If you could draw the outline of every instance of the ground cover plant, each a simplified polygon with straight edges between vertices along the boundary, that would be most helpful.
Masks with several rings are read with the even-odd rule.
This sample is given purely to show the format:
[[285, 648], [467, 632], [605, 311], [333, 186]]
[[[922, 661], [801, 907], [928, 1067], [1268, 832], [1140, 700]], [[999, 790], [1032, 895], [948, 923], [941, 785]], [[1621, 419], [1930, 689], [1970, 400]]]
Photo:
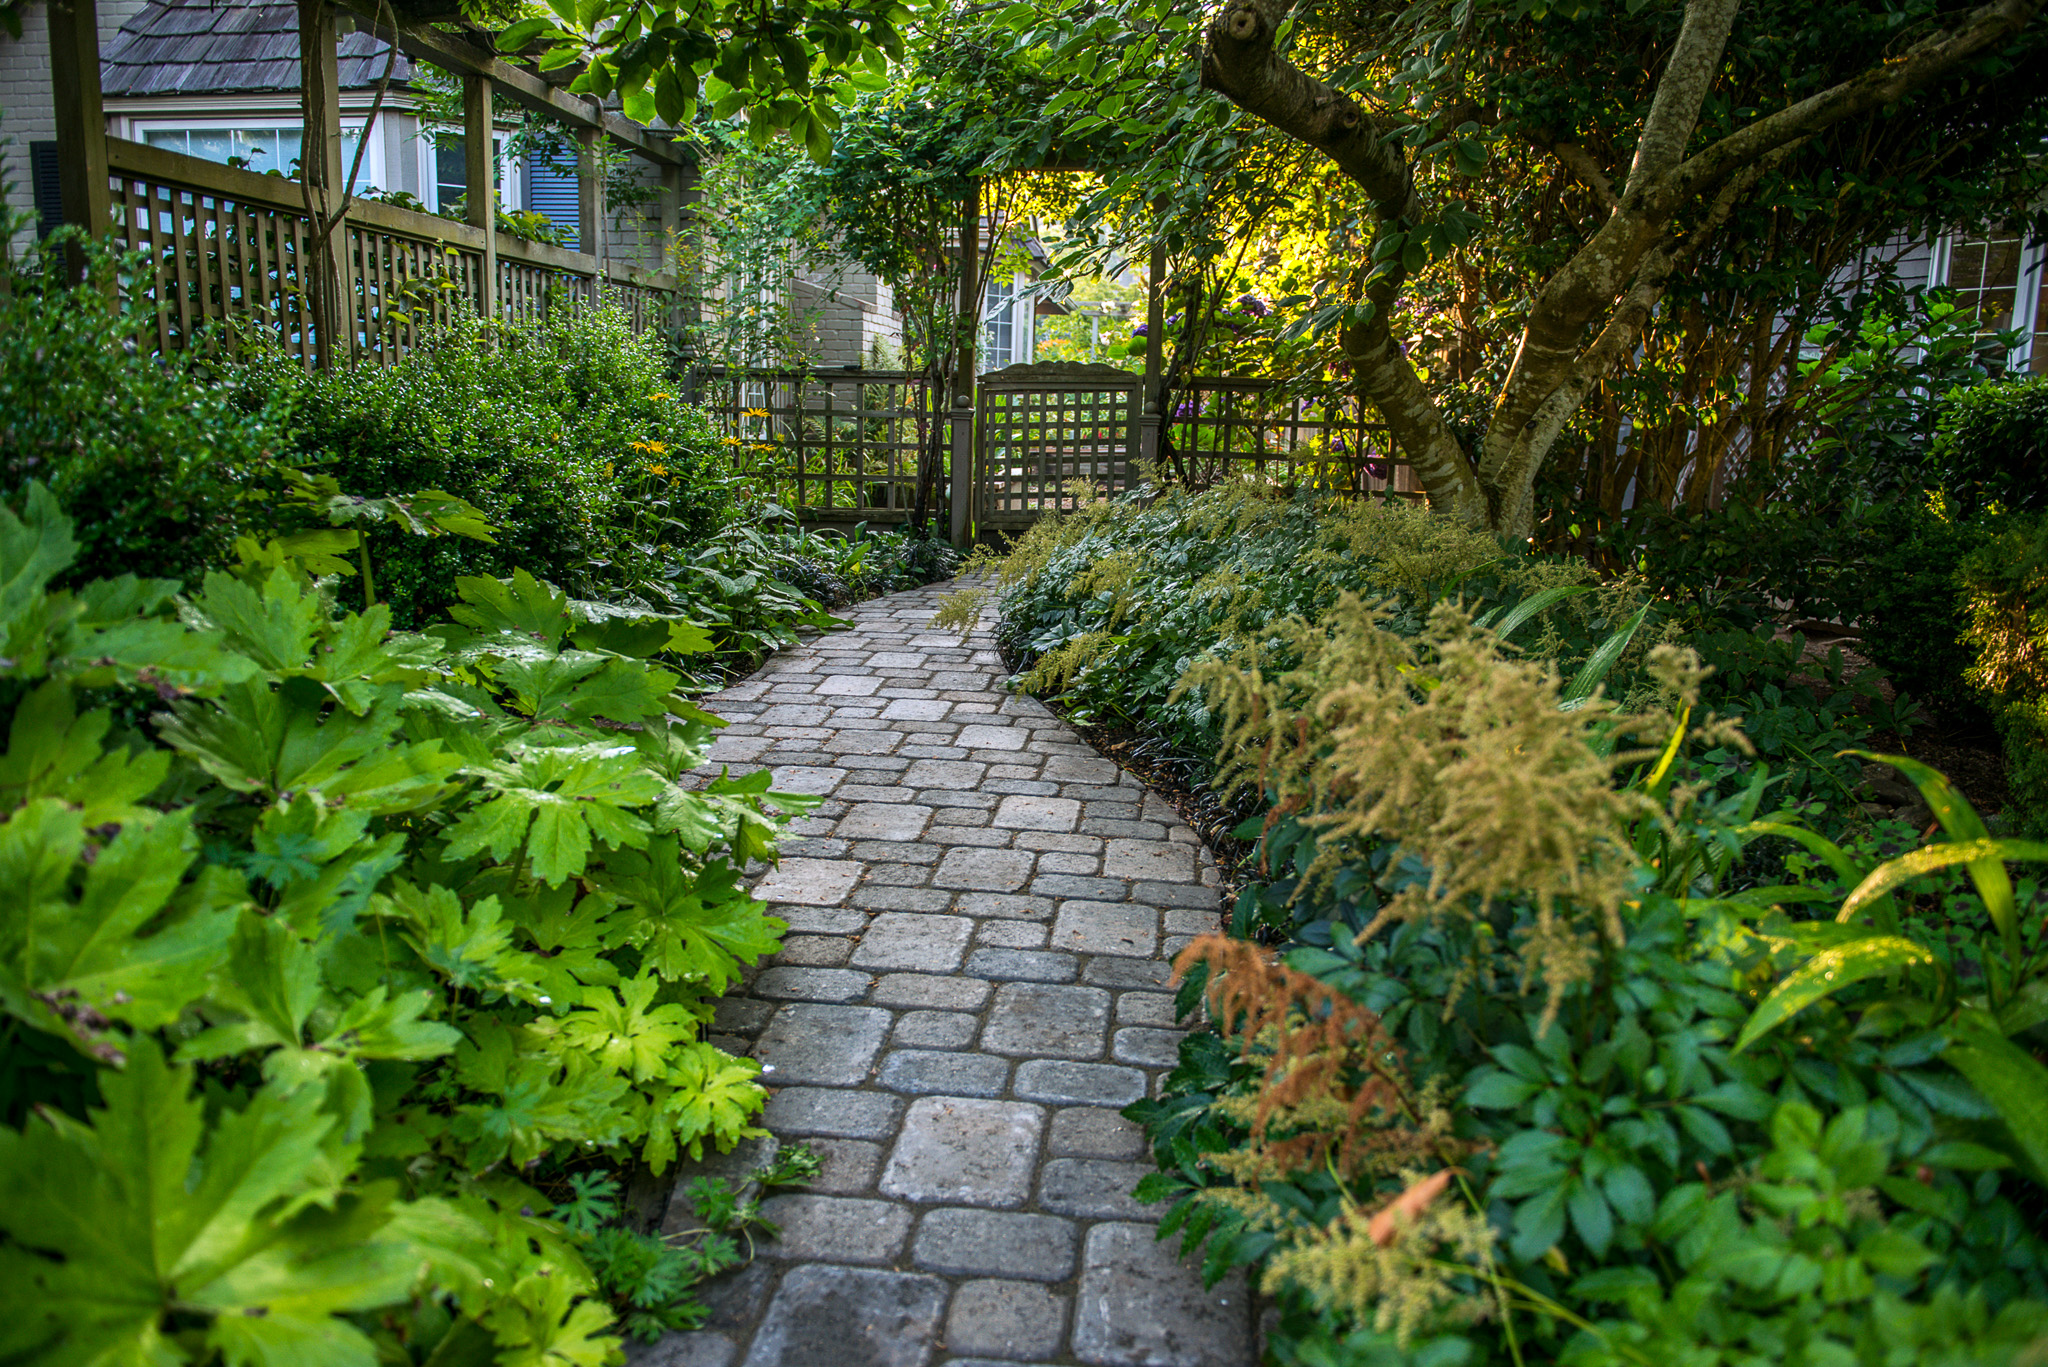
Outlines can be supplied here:
[[[1567, 559], [1531, 555], [1406, 508], [1366, 508], [1251, 488], [1095, 505], [1034, 530], [987, 588], [1023, 682], [1092, 717], [1205, 751], [1195, 775], [1251, 816], [1237, 831], [1255, 853], [1228, 927], [1183, 956], [1182, 1009], [1208, 1008], [1163, 1096], [1137, 1104], [1162, 1170], [1141, 1187], [1214, 1276], [1248, 1264], [1281, 1313], [1268, 1347], [1277, 1363], [2018, 1361], [2048, 1336], [2040, 1126], [2047, 891], [2003, 862], [2048, 859], [2048, 845], [1996, 840], [1936, 772], [1862, 743], [1903, 720], [1836, 661], [1817, 667], [1769, 629], [1684, 632], [1688, 611]], [[1866, 809], [1865, 766], [1895, 770], [1917, 793], [1935, 837]], [[2031, 660], [2025, 596], [2000, 598], [2001, 660]]]
[[[1273, 1352], [1280, 1362], [2018, 1362], [2048, 1334], [2041, 1236], [2039, 1115], [2048, 1075], [2036, 1057], [2046, 897], [2035, 879], [2010, 880], [2002, 860], [2048, 860], [2048, 845], [1986, 840], [1981, 823], [1935, 773], [1899, 760], [1941, 817], [1943, 838], [1893, 860], [1827, 842], [1771, 806], [1771, 774], [1760, 765], [1743, 792], [1716, 800], [1686, 780], [1685, 749], [1736, 742], [1733, 731], [1696, 711], [1697, 661], [1667, 647], [1656, 662], [1671, 710], [1562, 709], [1556, 675], [1510, 654], [1463, 612], [1444, 606], [1419, 640], [1385, 630], [1384, 611], [1352, 599], [1320, 627], [1291, 623], [1304, 663], [1276, 674], [1222, 659], [1196, 670], [1231, 721], [1229, 762], [1273, 803], [1261, 837], [1271, 881], [1244, 894], [1239, 929], [1264, 921], [1288, 932], [1283, 952], [1216, 934], [1187, 951], [1183, 1006], [1206, 994], [1219, 1033], [1192, 1036], [1165, 1097], [1131, 1109], [1150, 1129], [1163, 1170], [1146, 1194], [1176, 1202], [1167, 1224], [1203, 1244], [1211, 1272], [1251, 1262], [1282, 1312]], [[1817, 856], [1784, 885], [1742, 888], [1729, 876], [1747, 843], [1794, 839]]]
[[[1653, 685], [1642, 669], [1655, 645], [1684, 638], [1713, 665], [1706, 700], [1751, 719], [1751, 744], [1780, 772], [1779, 795], [1785, 801], [1822, 800], [1852, 809], [1863, 766], [1836, 753], [1881, 732], [1911, 729], [1913, 710], [1884, 700], [1874, 671], [1852, 671], [1839, 661], [1803, 664], [1801, 642], [1775, 638], [1773, 623], [1718, 621], [1716, 631], [1698, 631], [1699, 616], [1652, 594], [1646, 579], [1604, 575], [1583, 560], [1518, 548], [1403, 503], [1354, 501], [1245, 483], [1195, 496], [1167, 490], [1092, 505], [1036, 525], [1003, 561], [995, 579], [955, 602], [945, 621], [980, 612], [991, 594], [1001, 599], [997, 638], [1031, 690], [1061, 698], [1077, 721], [1141, 733], [1161, 742], [1199, 782], [1209, 776], [1223, 729], [1210, 698], [1181, 684], [1197, 663], [1249, 649], [1268, 672], [1292, 666], [1291, 646], [1273, 628], [1293, 617], [1320, 618], [1346, 593], [1374, 596], [1394, 605], [1390, 629], [1414, 635], [1436, 603], [1454, 599], [1491, 622], [1525, 656], [1548, 661], [1580, 696], [1602, 683], [1612, 697], [1638, 696]], [[1715, 754], [1721, 781], [1735, 780], [1733, 756]]]
[[682, 787], [717, 723], [675, 692], [680, 677], [644, 657], [692, 647], [691, 624], [671, 615], [577, 600], [525, 573], [459, 579], [451, 617], [419, 633], [393, 632], [386, 604], [349, 611], [333, 593], [348, 534], [236, 545], [237, 558], [181, 598], [177, 582], [124, 576], [53, 588], [78, 548], [53, 495], [31, 483], [20, 515], [0, 509], [0, 699], [9, 738], [1, 766], [0, 1002], [7, 1038], [0, 1154], [0, 1277], [21, 1296], [0, 1338], [6, 1356], [253, 1362], [485, 1361], [602, 1362], [615, 1318], [638, 1333], [690, 1322], [687, 1285], [739, 1257], [736, 1237], [755, 1216], [709, 1189], [694, 1193], [705, 1228], [678, 1247], [605, 1225], [613, 1171], [654, 1171], [754, 1134], [758, 1068], [703, 1041], [710, 1005], [739, 969], [775, 948], [780, 930], [740, 881], [809, 799], [771, 793], [765, 772]]

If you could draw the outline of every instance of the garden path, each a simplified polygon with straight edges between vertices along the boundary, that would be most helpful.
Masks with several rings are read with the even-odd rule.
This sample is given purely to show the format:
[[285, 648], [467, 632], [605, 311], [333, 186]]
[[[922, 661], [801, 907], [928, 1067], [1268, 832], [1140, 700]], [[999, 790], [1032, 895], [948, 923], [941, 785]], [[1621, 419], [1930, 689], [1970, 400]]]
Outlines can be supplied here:
[[[634, 1353], [641, 1367], [990, 1367], [1023, 1362], [1123, 1367], [1249, 1367], [1254, 1358], [1248, 1295], [1236, 1277], [1211, 1291], [1152, 1234], [1160, 1209], [1133, 1202], [1131, 1188], [1149, 1168], [1140, 1134], [1116, 1109], [1152, 1090], [1176, 1056], [1168, 961], [1190, 936], [1217, 925], [1220, 881], [1213, 860], [1166, 803], [1098, 754], [1036, 701], [1007, 693], [991, 637], [928, 629], [945, 584], [871, 601], [848, 611], [855, 628], [814, 639], [704, 703], [730, 720], [711, 757], [736, 768], [772, 765], [780, 788], [825, 796], [757, 890], [790, 925], [781, 954], [717, 1006], [721, 1044], [761, 1059], [772, 1095], [763, 1120], [778, 1141], [803, 1141], [823, 1157], [822, 1179], [764, 1205], [782, 1232], [755, 1263], [708, 1286], [709, 1324]], [[744, 1172], [766, 1156], [760, 1143], [682, 1174], [667, 1227], [687, 1228], [686, 1182], [704, 1169]]]

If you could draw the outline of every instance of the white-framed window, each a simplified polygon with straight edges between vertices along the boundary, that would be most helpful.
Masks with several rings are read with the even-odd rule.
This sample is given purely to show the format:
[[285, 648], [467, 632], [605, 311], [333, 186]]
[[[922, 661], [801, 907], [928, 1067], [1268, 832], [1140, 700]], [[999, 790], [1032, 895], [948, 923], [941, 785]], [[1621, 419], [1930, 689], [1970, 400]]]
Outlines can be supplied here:
[[[422, 183], [428, 193], [421, 195], [430, 208], [436, 211], [455, 203], [466, 195], [467, 184], [465, 134], [450, 130], [436, 130], [421, 137], [424, 150]], [[521, 207], [520, 160], [507, 155], [508, 133], [493, 134], [494, 185], [499, 206], [508, 209]]]
[[2044, 272], [2044, 244], [2027, 242], [2016, 230], [1996, 228], [1985, 234], [1949, 234], [1937, 239], [1929, 265], [1929, 285], [1952, 288], [1958, 305], [1976, 315], [1979, 332], [1985, 335], [2011, 330], [2022, 333], [2020, 343], [2006, 356], [2006, 369], [2031, 373], [2048, 373], [2048, 301], [2042, 297], [2048, 289], [2048, 272]]
[[984, 300], [983, 314], [985, 325], [983, 369], [988, 370], [1000, 369], [1013, 363], [1015, 358], [1015, 288], [1013, 282], [992, 277], [987, 284]]
[[[224, 165], [237, 165], [259, 173], [273, 171], [292, 176], [302, 153], [303, 125], [299, 120], [259, 114], [238, 118], [134, 120], [134, 134], [137, 141]], [[386, 186], [381, 139], [372, 138], [354, 186], [358, 194]], [[343, 119], [342, 141], [343, 175], [354, 162], [364, 121]]]

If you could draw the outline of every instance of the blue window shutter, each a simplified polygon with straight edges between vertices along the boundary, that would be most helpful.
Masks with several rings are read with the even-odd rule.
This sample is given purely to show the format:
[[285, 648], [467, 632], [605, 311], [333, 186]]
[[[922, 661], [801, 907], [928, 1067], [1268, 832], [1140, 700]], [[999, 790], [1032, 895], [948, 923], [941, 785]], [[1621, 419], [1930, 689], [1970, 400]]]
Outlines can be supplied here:
[[572, 250], [580, 250], [579, 181], [573, 168], [566, 170], [537, 158], [530, 158], [526, 178], [527, 210], [545, 215], [556, 226], [568, 229], [570, 236], [569, 245]]

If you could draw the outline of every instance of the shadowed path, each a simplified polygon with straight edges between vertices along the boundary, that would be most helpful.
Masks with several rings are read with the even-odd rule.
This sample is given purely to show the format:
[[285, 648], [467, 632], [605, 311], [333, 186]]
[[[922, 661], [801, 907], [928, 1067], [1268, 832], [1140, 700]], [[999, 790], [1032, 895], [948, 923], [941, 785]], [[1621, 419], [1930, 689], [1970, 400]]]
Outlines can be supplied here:
[[[719, 1043], [761, 1059], [772, 1096], [763, 1121], [779, 1141], [803, 1141], [825, 1159], [822, 1179], [765, 1207], [783, 1233], [756, 1263], [709, 1286], [710, 1325], [634, 1352], [643, 1367], [991, 1367], [998, 1363], [1091, 1364], [1095, 1367], [1249, 1367], [1254, 1358], [1247, 1296], [1236, 1278], [1210, 1291], [1152, 1235], [1159, 1211], [1128, 1196], [1149, 1166], [1139, 1134], [1116, 1110], [1151, 1091], [1173, 1063], [1178, 1038], [1167, 988], [1170, 957], [1193, 935], [1216, 926], [1219, 878], [1212, 859], [1166, 804], [1094, 751], [1037, 702], [1002, 691], [1004, 671], [985, 631], [968, 639], [924, 627], [947, 585], [872, 600], [849, 611], [857, 626], [776, 656], [755, 676], [704, 701], [730, 720], [711, 757], [735, 767], [773, 766], [779, 788], [826, 795], [758, 890], [790, 924], [782, 953], [718, 1005]], [[704, 1170], [745, 1171], [767, 1151], [751, 1145], [720, 1163], [688, 1167], [677, 1188]], [[669, 1218], [680, 1229], [690, 1214], [679, 1193]]]

